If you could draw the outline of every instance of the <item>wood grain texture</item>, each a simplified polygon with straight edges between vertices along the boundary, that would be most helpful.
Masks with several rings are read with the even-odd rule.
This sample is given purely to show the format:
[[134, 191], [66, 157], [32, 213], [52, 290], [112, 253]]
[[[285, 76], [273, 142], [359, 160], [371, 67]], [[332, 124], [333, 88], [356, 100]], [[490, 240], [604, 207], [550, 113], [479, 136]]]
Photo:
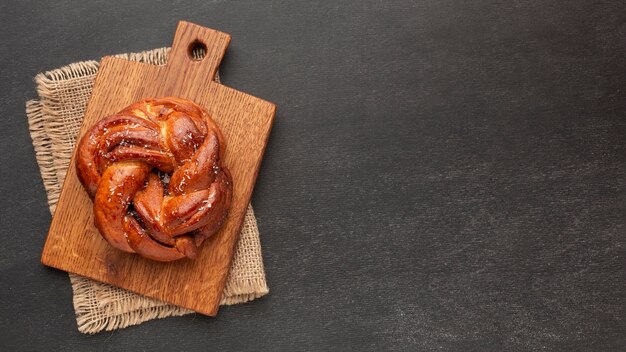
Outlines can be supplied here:
[[[162, 67], [110, 57], [103, 58], [79, 137], [83, 135], [95, 122], [141, 99], [152, 97], [175, 96], [192, 100], [204, 108], [220, 127], [226, 139], [225, 164], [231, 171], [234, 185], [233, 202], [227, 219], [219, 232], [204, 243], [197, 259], [164, 263], [151, 261], [134, 254], [127, 254], [113, 248], [100, 236], [93, 224], [92, 201], [79, 182], [74, 165], [74, 153], [42, 255], [43, 264], [91, 278], [213, 316], [217, 314], [219, 303], [247, 206], [250, 199], [274, 116], [275, 108], [273, 104], [214, 82], [213, 79], [230, 40], [227, 34], [184, 22], [179, 22], [168, 64]], [[194, 42], [200, 42], [207, 46], [206, 55], [200, 61], [191, 58], [190, 49]]]

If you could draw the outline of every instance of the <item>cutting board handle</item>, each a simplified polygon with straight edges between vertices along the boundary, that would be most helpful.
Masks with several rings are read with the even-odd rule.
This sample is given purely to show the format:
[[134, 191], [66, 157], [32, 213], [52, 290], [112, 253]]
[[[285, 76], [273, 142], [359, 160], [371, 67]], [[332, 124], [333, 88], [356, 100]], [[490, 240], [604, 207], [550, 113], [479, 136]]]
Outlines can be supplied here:
[[[184, 21], [180, 21], [177, 28], [167, 66], [169, 72], [184, 76], [179, 78], [190, 77], [192, 74], [194, 80], [213, 80], [230, 41], [230, 36], [231, 35]], [[194, 58], [193, 53], [194, 48], [203, 48], [205, 53], [204, 57], [198, 59]]]

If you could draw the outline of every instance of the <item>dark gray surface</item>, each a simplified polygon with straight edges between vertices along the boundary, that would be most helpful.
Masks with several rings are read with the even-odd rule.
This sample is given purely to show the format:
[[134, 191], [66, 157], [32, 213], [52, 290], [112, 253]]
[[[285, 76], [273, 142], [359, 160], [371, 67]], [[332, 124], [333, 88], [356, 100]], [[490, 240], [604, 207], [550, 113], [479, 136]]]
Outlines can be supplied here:
[[[0, 102], [3, 125], [0, 131], [1, 164], [0, 350], [258, 350], [589, 350], [617, 351], [626, 349], [625, 299], [626, 142], [626, 6], [583, 1], [542, 1], [532, 6], [521, 2], [455, 1], [252, 2], [200, 1], [188, 2], [132, 1], [0, 3]], [[77, 333], [71, 301], [71, 289], [66, 275], [38, 263], [50, 217], [28, 132], [23, 102], [35, 96], [33, 76], [40, 71], [112, 53], [136, 51], [169, 45], [178, 19], [184, 19], [231, 33], [233, 41], [221, 70], [225, 84], [277, 103], [278, 113], [253, 199], [260, 229], [271, 295], [252, 303], [222, 309], [217, 319], [195, 315], [149, 322], [136, 327], [89, 336]]]

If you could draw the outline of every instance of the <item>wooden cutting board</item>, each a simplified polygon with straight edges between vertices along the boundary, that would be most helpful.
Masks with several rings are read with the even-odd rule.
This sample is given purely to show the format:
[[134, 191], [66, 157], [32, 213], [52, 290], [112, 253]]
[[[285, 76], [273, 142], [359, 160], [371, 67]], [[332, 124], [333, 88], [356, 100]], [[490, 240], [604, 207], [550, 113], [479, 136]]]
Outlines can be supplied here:
[[[87, 107], [79, 138], [97, 121], [141, 99], [152, 97], [176, 96], [192, 100], [204, 108], [220, 126], [227, 144], [224, 162], [232, 173], [234, 189], [232, 205], [227, 219], [219, 232], [202, 245], [198, 258], [165, 263], [148, 260], [137, 255], [124, 253], [110, 246], [99, 234], [93, 223], [92, 201], [78, 180], [75, 168], [76, 149], [73, 155], [42, 254], [42, 264], [104, 282], [211, 316], [216, 315], [244, 217], [258, 172], [274, 117], [276, 105], [214, 82], [215, 75], [230, 40], [228, 34], [181, 21], [176, 31], [167, 66], [157, 66], [111, 57], [103, 57], [94, 85], [93, 92]], [[191, 53], [194, 47], [206, 47], [206, 56], [195, 61]]]

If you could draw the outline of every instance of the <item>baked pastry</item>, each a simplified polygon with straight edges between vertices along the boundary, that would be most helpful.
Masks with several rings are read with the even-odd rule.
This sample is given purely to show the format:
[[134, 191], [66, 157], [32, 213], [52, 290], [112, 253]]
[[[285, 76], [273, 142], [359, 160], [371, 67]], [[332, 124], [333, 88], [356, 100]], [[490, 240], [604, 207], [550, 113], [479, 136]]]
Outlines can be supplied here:
[[232, 196], [232, 179], [228, 170], [222, 163], [225, 146], [224, 137], [216, 124], [202, 108], [189, 100], [172, 97], [139, 101], [96, 123], [79, 141], [76, 161], [77, 173], [82, 184], [93, 200], [94, 222], [100, 233], [114, 248], [158, 261], [170, 261], [197, 256], [199, 247], [204, 240], [217, 232], [227, 216]]

